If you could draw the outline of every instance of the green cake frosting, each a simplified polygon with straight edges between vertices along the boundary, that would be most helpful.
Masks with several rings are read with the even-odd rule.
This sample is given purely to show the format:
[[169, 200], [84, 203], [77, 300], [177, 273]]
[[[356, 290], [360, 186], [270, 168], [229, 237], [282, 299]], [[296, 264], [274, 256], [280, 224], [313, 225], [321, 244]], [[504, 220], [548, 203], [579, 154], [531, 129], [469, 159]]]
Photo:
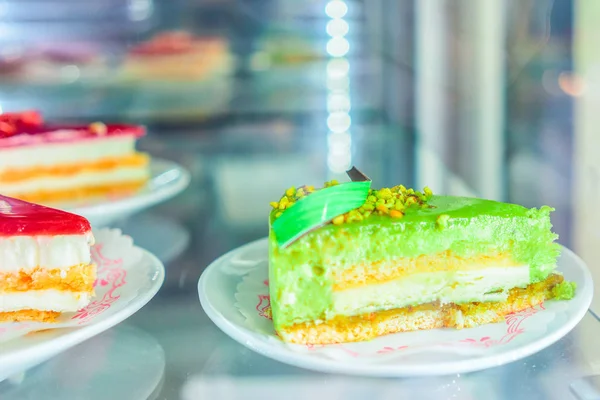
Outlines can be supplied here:
[[[314, 186], [292, 187], [287, 190], [278, 202], [270, 202], [273, 209], [270, 216], [271, 228], [280, 247], [286, 247], [304, 234], [321, 226], [326, 223], [331, 222], [335, 225], [360, 221], [368, 218], [372, 215], [384, 215], [394, 218], [403, 218], [405, 209], [418, 207], [425, 208], [432, 207], [427, 204], [433, 193], [427, 186], [423, 193], [406, 188], [402, 185], [378, 190], [370, 189], [371, 180], [355, 168], [347, 172], [354, 182], [340, 184], [335, 180], [326, 183], [322, 189], [315, 190]], [[447, 216], [441, 215], [437, 223], [442, 223]]]
[[[331, 271], [344, 270], [362, 262], [386, 261], [402, 257], [414, 257], [424, 254], [435, 254], [450, 250], [457, 256], [467, 258], [483, 254], [510, 253], [516, 263], [530, 266], [529, 274], [531, 283], [542, 281], [554, 270], [560, 247], [554, 242], [558, 236], [551, 231], [550, 213], [553, 209], [546, 206], [536, 209], [528, 209], [522, 206], [474, 198], [431, 195], [427, 193], [426, 202], [402, 209], [402, 218], [393, 218], [388, 214], [380, 215], [370, 214], [368, 218], [337, 224], [331, 223], [309, 232], [284, 249], [280, 247], [274, 230], [270, 228], [269, 245], [269, 274], [272, 310], [276, 327], [307, 321], [327, 319], [332, 306], [332, 288]], [[573, 294], [573, 286], [557, 288], [565, 299]], [[271, 224], [277, 218], [271, 213]]]
[[[276, 235], [278, 245], [283, 248], [307, 232], [319, 226], [332, 220], [336, 217], [362, 206], [367, 199], [371, 183], [370, 181], [339, 183], [317, 191], [300, 199], [297, 195], [298, 191], [294, 190], [291, 196], [286, 195], [283, 199], [290, 199], [286, 205], [284, 201], [285, 212], [275, 218], [272, 224], [272, 228]], [[281, 199], [277, 206], [274, 217], [280, 212]]]

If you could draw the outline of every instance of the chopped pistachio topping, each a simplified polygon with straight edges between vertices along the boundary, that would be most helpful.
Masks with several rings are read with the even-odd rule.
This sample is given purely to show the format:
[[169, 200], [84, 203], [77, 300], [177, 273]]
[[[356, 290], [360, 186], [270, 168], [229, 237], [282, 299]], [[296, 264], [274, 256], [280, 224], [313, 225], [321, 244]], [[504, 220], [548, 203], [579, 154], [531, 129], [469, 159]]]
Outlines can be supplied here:
[[446, 228], [449, 220], [450, 216], [446, 214], [442, 214], [437, 217], [436, 222], [437, 227], [440, 229]]
[[[432, 191], [429, 187], [425, 187], [423, 192], [416, 191], [409, 189], [402, 185], [398, 185], [391, 188], [373, 189], [369, 189], [369, 194], [364, 204], [358, 208], [336, 217], [331, 222], [336, 225], [348, 222], [360, 221], [372, 215], [387, 215], [392, 218], [397, 219], [403, 217], [406, 209], [413, 207], [425, 208], [430, 206], [426, 203], [433, 195]], [[274, 218], [278, 218], [282, 215], [283, 211], [293, 206], [296, 202], [320, 189], [315, 190], [314, 186], [303, 186], [296, 189], [294, 186], [287, 189], [279, 201], [270, 203], [271, 207], [278, 211], [274, 214]], [[335, 180], [325, 182], [323, 189], [340, 184]], [[445, 226], [447, 220], [437, 222]]]
[[[275, 202], [270, 202], [271, 207], [274, 209], [282, 210], [282, 211], [291, 207], [295, 204], [295, 202], [309, 195], [315, 191], [314, 186], [303, 186], [296, 189], [295, 187], [291, 187], [286, 190], [284, 194], [279, 201]], [[338, 184], [337, 181], [331, 181], [325, 183], [325, 187], [333, 186]], [[282, 215], [282, 212], [277, 212], [274, 217], [277, 218]]]

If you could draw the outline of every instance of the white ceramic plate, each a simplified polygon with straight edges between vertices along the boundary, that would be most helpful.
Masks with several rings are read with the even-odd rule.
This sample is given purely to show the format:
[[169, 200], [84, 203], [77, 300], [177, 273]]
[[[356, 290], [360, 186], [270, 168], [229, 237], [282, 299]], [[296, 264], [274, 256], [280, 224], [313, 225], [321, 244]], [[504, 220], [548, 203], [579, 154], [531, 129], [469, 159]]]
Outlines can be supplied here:
[[56, 323], [8, 323], [0, 324], [0, 381], [34, 366], [112, 327], [130, 316], [146, 304], [158, 291], [164, 280], [164, 266], [156, 257], [141, 248], [134, 246], [131, 238], [123, 235], [119, 230], [102, 229], [94, 232], [96, 243], [92, 249], [92, 258], [98, 267], [95, 285], [96, 296], [89, 305], [76, 313], [63, 314]]
[[103, 227], [169, 199], [173, 197], [185, 189], [190, 181], [190, 174], [186, 169], [174, 162], [152, 158], [150, 164], [151, 178], [143, 188], [130, 195], [114, 198], [100, 197], [88, 200], [77, 202], [49, 204], [50, 206], [62, 209], [83, 216], [88, 219], [95, 228]]
[[593, 290], [593, 282], [589, 271], [585, 265], [574, 253], [563, 247], [557, 270], [562, 272], [567, 280], [577, 282], [577, 294], [571, 301], [549, 301], [540, 306], [510, 315], [505, 323], [491, 324], [464, 330], [443, 329], [392, 334], [364, 342], [321, 346], [290, 345], [282, 342], [275, 334], [270, 316], [270, 308], [268, 290], [268, 242], [264, 239], [241, 247], [223, 256], [210, 265], [201, 276], [198, 287], [201, 304], [207, 314], [219, 328], [238, 342], [259, 353], [276, 360], [296, 366], [319, 371], [370, 376], [399, 377], [453, 374], [479, 370], [508, 363], [540, 351], [560, 339], [576, 326], [586, 313], [591, 302]]

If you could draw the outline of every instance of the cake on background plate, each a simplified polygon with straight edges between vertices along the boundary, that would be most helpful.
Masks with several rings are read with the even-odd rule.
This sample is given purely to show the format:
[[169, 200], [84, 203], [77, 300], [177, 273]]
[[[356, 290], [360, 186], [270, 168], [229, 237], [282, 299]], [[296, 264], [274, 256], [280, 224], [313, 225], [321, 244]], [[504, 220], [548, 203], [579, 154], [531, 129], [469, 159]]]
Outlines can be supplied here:
[[123, 79], [134, 81], [157, 81], [180, 82], [186, 83], [212, 79], [230, 74], [232, 67], [231, 56], [228, 43], [225, 39], [218, 37], [199, 37], [185, 31], [167, 31], [158, 33], [154, 37], [131, 48], [127, 55], [121, 71]]
[[284, 341], [305, 344], [323, 344], [365, 340], [390, 333], [437, 328], [467, 328], [484, 324], [504, 321], [506, 315], [526, 309], [549, 299], [569, 299], [574, 296], [575, 284], [566, 281], [555, 269], [560, 250], [550, 220], [551, 207], [528, 209], [522, 206], [481, 199], [435, 195], [427, 188], [420, 192], [400, 186], [375, 190], [370, 188], [370, 180], [353, 168], [348, 174], [356, 181], [341, 184], [329, 181], [320, 191], [310, 186], [288, 189], [279, 201], [271, 203], [269, 246], [269, 283], [273, 320], [276, 331]]
[[125, 193], [141, 188], [149, 179], [149, 157], [145, 154], [137, 152], [135, 146], [137, 139], [146, 134], [143, 127], [134, 125], [94, 123], [87, 125], [59, 125], [45, 124], [40, 113], [33, 111], [18, 113], [8, 113], [0, 114], [0, 194], [38, 203], [47, 203], [82, 199], [93, 196]]
[[53, 322], [62, 312], [74, 312], [86, 306], [94, 294], [93, 286], [96, 276], [96, 267], [91, 260], [90, 247], [95, 243], [89, 222], [84, 217], [0, 195], [0, 323], [5, 322], [24, 321]]

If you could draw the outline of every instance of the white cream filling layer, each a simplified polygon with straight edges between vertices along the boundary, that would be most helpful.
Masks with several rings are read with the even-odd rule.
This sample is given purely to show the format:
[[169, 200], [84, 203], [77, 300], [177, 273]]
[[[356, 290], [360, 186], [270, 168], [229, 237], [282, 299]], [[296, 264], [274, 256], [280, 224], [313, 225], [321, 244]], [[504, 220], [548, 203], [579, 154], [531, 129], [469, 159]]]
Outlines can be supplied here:
[[366, 286], [338, 291], [333, 293], [333, 307], [331, 311], [332, 315], [357, 315], [365, 313], [439, 301], [443, 304], [452, 303], [484, 302], [491, 301], [503, 301], [507, 299], [509, 289], [516, 287], [526, 287], [530, 281], [528, 264], [522, 266], [490, 268], [469, 271], [421, 273], [380, 284], [371, 284]]
[[91, 294], [83, 292], [72, 292], [51, 289], [47, 290], [42, 290], [22, 292], [0, 292], [0, 312], [6, 312], [24, 310], [30, 309], [44, 311], [70, 312], [74, 312], [84, 307], [90, 302]]
[[90, 254], [90, 247], [94, 241], [93, 236], [91, 232], [83, 235], [39, 236], [24, 236], [0, 237], [0, 272], [15, 272], [21, 270], [28, 270], [38, 267], [49, 269], [67, 269], [78, 264], [89, 264], [91, 259]]
[[89, 162], [109, 157], [118, 157], [128, 155], [135, 151], [135, 146], [136, 138], [132, 136], [116, 136], [95, 140], [75, 140], [71, 142], [57, 143], [43, 143], [25, 146], [0, 148], [0, 172], [6, 169], [23, 168], [28, 168]]
[[115, 184], [139, 181], [148, 178], [148, 171], [144, 165], [139, 167], [133, 167], [121, 168], [105, 171], [85, 172], [70, 176], [49, 176], [38, 178], [23, 180], [11, 183], [0, 183], [0, 193], [8, 196], [28, 193], [40, 191], [54, 191], [75, 189], [88, 186], [94, 186]]

